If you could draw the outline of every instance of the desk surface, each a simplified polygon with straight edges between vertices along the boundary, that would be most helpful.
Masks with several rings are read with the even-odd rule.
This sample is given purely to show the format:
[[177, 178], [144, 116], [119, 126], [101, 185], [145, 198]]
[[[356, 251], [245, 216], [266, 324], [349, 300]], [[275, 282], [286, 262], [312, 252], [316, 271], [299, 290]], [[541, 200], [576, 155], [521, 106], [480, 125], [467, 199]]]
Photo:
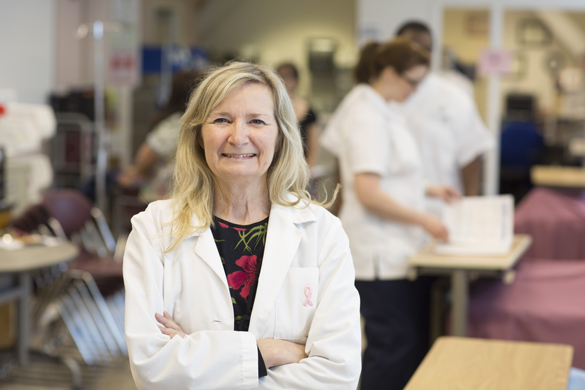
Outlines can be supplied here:
[[510, 389], [519, 390], [567, 390], [568, 378], [573, 356], [573, 347], [566, 345], [477, 339], [448, 337], [441, 337], [435, 343], [404, 390], [424, 390], [471, 389], [494, 390]]
[[585, 169], [576, 167], [558, 166], [535, 166], [531, 168], [531, 179], [534, 184], [544, 186], [564, 187], [581, 188], [585, 187]]
[[430, 244], [409, 259], [409, 265], [417, 267], [439, 268], [462, 269], [481, 270], [500, 271], [507, 270], [513, 267], [532, 242], [532, 238], [528, 235], [515, 235], [511, 251], [505, 255], [493, 256], [461, 256], [434, 254], [434, 244]]
[[68, 243], [62, 243], [56, 246], [33, 246], [15, 250], [10, 250], [0, 249], [0, 273], [23, 272], [50, 266], [55, 265], [61, 262], [73, 260], [78, 254], [78, 249], [74, 244]]

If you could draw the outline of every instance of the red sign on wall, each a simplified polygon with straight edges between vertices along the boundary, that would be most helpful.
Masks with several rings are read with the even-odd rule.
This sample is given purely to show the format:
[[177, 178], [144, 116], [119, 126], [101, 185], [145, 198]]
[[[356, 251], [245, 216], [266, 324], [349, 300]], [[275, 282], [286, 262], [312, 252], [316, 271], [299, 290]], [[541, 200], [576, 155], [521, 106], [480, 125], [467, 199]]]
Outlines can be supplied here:
[[114, 50], [110, 53], [109, 60], [109, 67], [108, 78], [109, 84], [131, 86], [136, 85], [138, 81], [137, 53], [133, 50]]

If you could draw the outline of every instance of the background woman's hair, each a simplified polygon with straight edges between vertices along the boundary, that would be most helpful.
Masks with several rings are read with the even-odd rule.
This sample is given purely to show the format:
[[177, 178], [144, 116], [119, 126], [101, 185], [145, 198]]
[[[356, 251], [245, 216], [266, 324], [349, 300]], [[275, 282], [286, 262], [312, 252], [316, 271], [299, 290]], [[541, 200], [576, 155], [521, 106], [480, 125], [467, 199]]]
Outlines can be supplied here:
[[380, 47], [380, 43], [372, 41], [364, 45], [360, 51], [359, 60], [353, 71], [353, 76], [357, 83], [369, 83], [371, 80], [371, 66], [377, 53], [378, 48]]
[[283, 69], [284, 69], [288, 68], [292, 73], [293, 76], [298, 82], [299, 78], [299, 73], [298, 69], [293, 63], [289, 62], [284, 62], [286, 63], [282, 63], [275, 68], [278, 74]]
[[196, 71], [182, 71], [174, 74], [172, 79], [170, 96], [166, 105], [162, 109], [157, 112], [151, 125], [151, 130], [155, 128], [158, 124], [170, 116], [175, 113], [184, 113], [188, 103], [189, 97], [198, 84], [201, 80], [201, 73]]
[[404, 33], [409, 30], [421, 33], [423, 32], [428, 34], [431, 35], [431, 31], [427, 24], [421, 21], [412, 20], [404, 23], [398, 28], [395, 35], [398, 36], [402, 35]]
[[[279, 133], [273, 161], [268, 169], [267, 176], [268, 195], [272, 204], [288, 206], [296, 206], [302, 201], [311, 202], [311, 198], [306, 189], [310, 175], [303, 153], [303, 148], [297, 121], [291, 101], [279, 76], [270, 68], [260, 65], [234, 61], [208, 72], [192, 95], [185, 114], [181, 120], [182, 124], [179, 137], [174, 176], [173, 197], [175, 204], [175, 212], [172, 224], [173, 241], [168, 251], [174, 250], [190, 233], [204, 231], [212, 224], [214, 197], [214, 176], [207, 164], [202, 143], [202, 126], [214, 108], [221, 103], [230, 92], [248, 83], [259, 83], [268, 87], [273, 95], [275, 116], [278, 125]], [[192, 226], [193, 214], [197, 216], [200, 226]]]
[[386, 67], [392, 67], [398, 74], [402, 74], [412, 68], [418, 65], [430, 66], [430, 53], [418, 44], [399, 37], [385, 43], [370, 42], [361, 49], [358, 63], [354, 69], [354, 77], [357, 83], [370, 83], [378, 77]]

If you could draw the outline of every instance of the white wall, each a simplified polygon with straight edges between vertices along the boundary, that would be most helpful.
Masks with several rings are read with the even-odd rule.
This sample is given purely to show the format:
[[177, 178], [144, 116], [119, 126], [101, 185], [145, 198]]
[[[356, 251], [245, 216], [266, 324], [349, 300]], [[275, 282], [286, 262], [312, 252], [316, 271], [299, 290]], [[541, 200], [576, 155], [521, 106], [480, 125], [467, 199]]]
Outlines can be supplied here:
[[293, 60], [300, 68], [301, 76], [300, 94], [307, 91], [309, 82], [306, 67], [307, 60], [306, 51], [308, 40], [312, 38], [334, 38], [338, 44], [336, 59], [337, 64], [343, 66], [352, 65], [356, 57], [355, 26], [356, 0], [298, 0], [290, 1], [278, 0], [249, 0], [244, 2], [234, 0], [225, 10], [220, 9], [212, 13], [213, 20], [206, 23], [206, 30], [199, 33], [198, 43], [206, 47], [222, 52], [230, 51], [241, 55], [248, 53], [257, 53], [261, 62], [270, 66], [274, 66], [283, 61]]
[[[162, 9], [169, 10], [175, 13], [176, 17], [175, 36], [175, 43], [182, 45], [189, 46], [196, 44], [196, 30], [198, 26], [196, 19], [197, 15], [196, 4], [193, 0], [142, 0], [142, 18], [141, 29], [142, 43], [148, 45], [160, 45], [166, 43], [161, 40], [161, 36], [167, 36], [168, 31], [159, 31], [161, 26], [157, 26], [156, 19], [156, 11]], [[221, 0], [212, 0], [215, 1], [223, 1]]]
[[76, 38], [74, 33], [82, 22], [82, 9], [84, 4], [80, 1], [57, 0], [56, 50], [56, 88], [64, 90], [72, 86], [78, 86], [82, 77], [82, 68], [83, 59], [81, 54], [84, 42]]
[[[529, 15], [537, 9], [569, 10], [573, 9], [585, 11], [585, 2], [581, 0], [505, 0], [493, 0], [489, 1], [481, 0], [412, 0], [400, 3], [382, 0], [358, 0], [358, 39], [363, 35], [375, 30], [379, 33], [378, 39], [386, 39], [393, 36], [397, 27], [408, 19], [417, 19], [425, 21], [434, 26], [440, 21], [442, 6], [450, 8], [466, 9], [489, 9], [493, 5], [503, 6], [506, 11], [503, 27], [502, 46], [514, 50], [520, 50], [514, 38], [515, 26], [518, 19]], [[521, 81], [514, 81], [503, 78], [502, 83], [502, 95], [512, 91], [534, 93], [540, 96], [540, 103], [546, 110], [552, 110], [554, 103], [555, 89], [554, 84], [542, 65], [546, 53], [542, 50], [533, 50], [524, 50], [527, 60], [533, 65], [528, 69], [528, 73]], [[446, 20], [445, 40], [458, 47], [458, 57], [464, 61], [473, 62], [477, 60], [479, 51], [490, 45], [489, 33], [482, 42], [463, 36], [459, 29], [456, 34], [450, 33], [455, 27], [452, 20]], [[475, 83], [477, 88], [476, 98], [480, 111], [485, 115], [486, 107], [486, 87], [484, 79]], [[546, 47], [547, 51], [551, 49], [563, 50], [556, 41], [551, 47]], [[462, 46], [464, 41], [471, 45], [476, 52], [472, 52], [467, 48]]]
[[523, 76], [518, 80], [507, 78], [502, 78], [502, 106], [504, 105], [505, 97], [508, 93], [524, 93], [536, 95], [538, 107], [545, 112], [550, 113], [555, 113], [557, 108], [557, 94], [555, 78], [552, 77], [544, 65], [547, 58], [552, 51], [563, 53], [567, 62], [567, 66], [575, 66], [575, 60], [569, 52], [553, 37], [551, 44], [543, 48], [526, 48], [519, 44], [517, 39], [516, 29], [520, 20], [527, 18], [537, 18], [536, 13], [525, 11], [507, 11], [505, 17], [504, 47], [508, 49], [521, 52], [527, 61], [527, 65]]
[[[100, 20], [111, 26], [113, 22], [126, 22], [126, 29], [135, 28], [136, 34], [140, 34], [139, 23], [141, 13], [134, 10], [130, 12], [131, 20], [118, 20], [123, 16], [114, 14], [115, 2], [108, 0], [54, 0], [56, 4], [56, 53], [55, 57], [56, 67], [56, 89], [65, 92], [72, 89], [87, 88], [92, 89], [95, 81], [94, 68], [94, 40], [92, 30], [93, 22]], [[132, 103], [131, 86], [114, 84], [109, 76], [109, 55], [115, 49], [134, 49], [138, 51], [139, 38], [136, 39], [136, 47], [132, 47], [112, 30], [106, 30], [103, 43], [104, 51], [104, 73], [109, 103], [109, 116], [117, 120], [108, 123], [110, 134], [110, 156], [115, 157], [124, 165], [130, 164], [131, 159]], [[84, 38], [76, 37], [75, 33], [81, 24], [86, 24], [90, 30]], [[118, 2], [140, 10], [142, 0], [118, 1]], [[119, 41], [126, 42], [121, 45]]]
[[[93, 42], [91, 25], [94, 20], [106, 20], [108, 1], [92, 2], [88, 0], [56, 0], [56, 88], [65, 92], [72, 88], [91, 87], [94, 81], [93, 68]], [[80, 38], [75, 34], [82, 23], [90, 26], [86, 38]]]
[[376, 29], [380, 32], [380, 40], [392, 37], [397, 27], [408, 19], [419, 19], [435, 25], [439, 22], [437, 15], [441, 5], [478, 8], [489, 8], [495, 5], [501, 7], [531, 9], [539, 8], [570, 9], [585, 9], [585, 2], [581, 0], [402, 0], [357, 0], [358, 15], [357, 20], [357, 30], [358, 34], [365, 29], [369, 30]]
[[46, 103], [48, 95], [55, 83], [55, 31], [56, 5], [55, 0], [0, 0], [0, 88], [12, 88], [16, 89], [19, 101], [29, 103]]
[[385, 0], [358, 0], [357, 9], [357, 26], [358, 42], [363, 43], [369, 39], [373, 39], [384, 40], [393, 37], [397, 28], [406, 21], [412, 19], [420, 20], [430, 24], [433, 16], [433, 6], [436, 1], [432, 0], [403, 0], [399, 1], [395, 0], [391, 1]]

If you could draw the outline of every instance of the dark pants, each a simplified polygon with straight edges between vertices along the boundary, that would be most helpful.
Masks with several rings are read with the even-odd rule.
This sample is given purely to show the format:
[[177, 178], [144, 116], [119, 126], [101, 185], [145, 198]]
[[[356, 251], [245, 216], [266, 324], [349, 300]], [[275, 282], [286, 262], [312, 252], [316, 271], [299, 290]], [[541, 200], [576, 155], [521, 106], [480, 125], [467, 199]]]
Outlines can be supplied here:
[[363, 358], [362, 369], [361, 390], [402, 390], [426, 354], [429, 348], [429, 334], [430, 288], [434, 278], [426, 278], [422, 277], [413, 282], [404, 279], [392, 280], [356, 281], [355, 285], [361, 296], [361, 312], [365, 320], [365, 333], [368, 343]]

